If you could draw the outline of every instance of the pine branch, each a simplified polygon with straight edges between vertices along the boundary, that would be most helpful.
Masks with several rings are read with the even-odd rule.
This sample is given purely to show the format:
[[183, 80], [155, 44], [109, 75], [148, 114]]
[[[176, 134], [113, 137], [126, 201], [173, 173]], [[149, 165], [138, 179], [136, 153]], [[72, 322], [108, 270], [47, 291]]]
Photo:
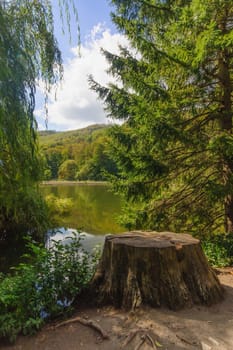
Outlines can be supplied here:
[[151, 1], [149, 4], [149, 2], [145, 0], [141, 0], [141, 3], [146, 6], [152, 9], [159, 10], [163, 10], [161, 11], [167, 12], [171, 14], [173, 13], [173, 12], [170, 7], [166, 7], [161, 5], [161, 6], [156, 5], [151, 3]]

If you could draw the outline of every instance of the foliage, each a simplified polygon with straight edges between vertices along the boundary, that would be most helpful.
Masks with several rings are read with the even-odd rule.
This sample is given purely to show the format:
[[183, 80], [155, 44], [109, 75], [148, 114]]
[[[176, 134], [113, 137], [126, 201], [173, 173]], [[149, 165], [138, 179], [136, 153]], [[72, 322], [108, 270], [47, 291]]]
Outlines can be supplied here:
[[[81, 180], [88, 180], [103, 181], [107, 179], [106, 172], [117, 175], [117, 168], [115, 163], [111, 158], [109, 154], [109, 137], [108, 133], [109, 127], [105, 125], [93, 125], [83, 129], [65, 132], [42, 132], [39, 139], [41, 147], [45, 160], [45, 166], [44, 179], [47, 180], [60, 178], [67, 180], [72, 180], [76, 179]], [[76, 164], [77, 170], [75, 172], [75, 165], [71, 170], [72, 176], [67, 175], [67, 166], [70, 164]], [[73, 163], [70, 162], [71, 159]]]
[[119, 83], [102, 86], [90, 78], [90, 85], [104, 101], [109, 115], [123, 121], [123, 125], [114, 127], [111, 133], [112, 139], [111, 154], [118, 167], [118, 178], [111, 177], [115, 190], [123, 195], [129, 208], [129, 214], [124, 216], [125, 223], [134, 227], [197, 233], [233, 231], [233, 206], [232, 109], [233, 49], [232, 40], [233, 26], [232, 22], [233, 5], [231, 0], [203, 1], [199, 0], [181, 1], [173, 1], [111, 0], [114, 7], [112, 18], [118, 29], [126, 35], [130, 43], [129, 47], [121, 47], [119, 56], [103, 50], [110, 66], [109, 70]]
[[[44, 174], [44, 178], [45, 180], [56, 179], [58, 178], [58, 174], [59, 168], [63, 161], [63, 154], [62, 154], [58, 151], [55, 149], [54, 151], [53, 149], [50, 153], [46, 153], [45, 158], [45, 166], [44, 164], [45, 169]], [[48, 176], [48, 172], [50, 173], [50, 177], [48, 179], [47, 176]]]
[[52, 194], [45, 196], [45, 199], [47, 206], [49, 220], [49, 224], [50, 228], [54, 228], [62, 225], [62, 218], [69, 214], [71, 209], [73, 205], [73, 203], [72, 199], [68, 198], [59, 198]]
[[34, 236], [35, 238], [42, 237], [48, 226], [48, 215], [46, 206], [43, 198], [36, 187], [32, 186], [32, 187], [27, 186], [26, 188], [18, 188], [17, 192], [14, 193], [14, 200], [17, 204], [17, 208], [1, 208], [0, 213], [0, 239], [6, 239], [8, 240], [14, 237], [15, 239], [18, 234], [21, 235], [23, 231]]
[[31, 252], [23, 257], [28, 262], [19, 264], [14, 270], [14, 275], [1, 276], [0, 281], [0, 338], [7, 338], [14, 341], [18, 333], [31, 334], [36, 331], [43, 325], [45, 321], [51, 319], [71, 310], [72, 303], [74, 299], [87, 284], [91, 278], [93, 274], [97, 260], [97, 253], [89, 254], [83, 250], [81, 243], [82, 236], [72, 236], [70, 244], [65, 245], [60, 242], [53, 242], [52, 247], [47, 249], [40, 245], [36, 244], [32, 241], [28, 241], [28, 247]]
[[44, 170], [44, 174], [43, 178], [46, 182], [47, 179], [47, 181], [51, 179], [52, 179], [52, 173], [51, 169], [47, 168]]
[[107, 173], [113, 174], [117, 175], [117, 168], [115, 162], [111, 158], [108, 153], [109, 143], [109, 139], [105, 136], [100, 136], [93, 144], [93, 150], [91, 155], [89, 159], [87, 159], [85, 163], [77, 173], [77, 180], [88, 180], [103, 181], [108, 179]]
[[202, 246], [207, 257], [211, 265], [215, 267], [219, 267], [232, 266], [233, 264], [233, 234], [231, 233], [229, 234], [217, 234], [213, 236], [206, 238], [202, 241]]
[[58, 174], [59, 178], [59, 179], [66, 180], [75, 180], [77, 169], [77, 165], [76, 161], [71, 159], [67, 159], [67, 160], [63, 162], [59, 168]]
[[[7, 235], [15, 231], [19, 232], [22, 225], [25, 232], [34, 226], [35, 231], [42, 231], [45, 222], [41, 217], [42, 211], [44, 217], [45, 207], [38, 191], [37, 184], [41, 177], [41, 159], [38, 149], [36, 130], [37, 126], [34, 114], [36, 89], [38, 82], [44, 84], [46, 95], [52, 86], [56, 84], [62, 77], [62, 64], [61, 55], [53, 31], [53, 18], [51, 6], [51, 1], [45, 0], [18, 0], [14, 1], [0, 1], [0, 113], [0, 233]], [[61, 10], [69, 4], [73, 0], [65, 0], [60, 4]], [[32, 215], [25, 215], [27, 211], [31, 212], [31, 206], [35, 210]]]

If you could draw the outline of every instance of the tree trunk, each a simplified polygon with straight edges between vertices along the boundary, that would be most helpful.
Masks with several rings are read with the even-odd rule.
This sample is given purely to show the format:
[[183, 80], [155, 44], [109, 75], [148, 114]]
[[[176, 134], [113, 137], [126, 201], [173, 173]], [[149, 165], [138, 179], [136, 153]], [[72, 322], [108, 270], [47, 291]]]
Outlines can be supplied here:
[[[220, 90], [220, 110], [219, 121], [220, 129], [230, 135], [232, 135], [232, 119], [233, 115], [232, 106], [232, 91], [231, 70], [230, 59], [231, 55], [230, 50], [226, 48], [219, 52], [218, 63], [218, 75]], [[229, 187], [228, 193], [225, 197], [224, 201], [225, 227], [225, 232], [233, 232], [233, 197], [231, 191], [231, 185], [233, 173], [233, 161], [227, 157], [223, 155], [222, 163], [223, 163], [222, 170], [223, 168], [223, 184], [227, 187]], [[224, 34], [228, 34], [229, 30], [227, 27], [228, 19], [227, 17], [228, 11], [226, 7], [224, 16], [220, 18], [220, 22], [218, 26], [220, 31]]]
[[225, 230], [228, 234], [229, 233], [233, 232], [233, 198], [231, 194], [229, 194], [225, 197], [224, 202], [225, 220]]
[[194, 304], [204, 304], [209, 305], [219, 302], [223, 297], [223, 290], [213, 270], [209, 265], [198, 240], [187, 234], [178, 234], [167, 232], [160, 233], [154, 232], [150, 232], [135, 231], [117, 235], [111, 235], [106, 237], [103, 253], [99, 266], [91, 284], [92, 295], [98, 304], [111, 304], [118, 308], [133, 309], [142, 303], [151, 305], [153, 307], [166, 306], [172, 309], [177, 309]]

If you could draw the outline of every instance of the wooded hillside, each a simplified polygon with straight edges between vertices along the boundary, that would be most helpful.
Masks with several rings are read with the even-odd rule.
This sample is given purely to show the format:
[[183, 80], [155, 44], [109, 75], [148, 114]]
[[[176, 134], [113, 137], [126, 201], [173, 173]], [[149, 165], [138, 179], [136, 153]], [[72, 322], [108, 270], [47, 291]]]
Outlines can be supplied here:
[[99, 181], [106, 180], [106, 172], [117, 174], [117, 169], [114, 162], [110, 158], [108, 153], [109, 147], [109, 137], [108, 135], [109, 125], [98, 125], [92, 125], [82, 129], [63, 132], [49, 131], [51, 130], [39, 132], [39, 140], [44, 161], [44, 179], [47, 180], [53, 179], [72, 180], [94, 180]]

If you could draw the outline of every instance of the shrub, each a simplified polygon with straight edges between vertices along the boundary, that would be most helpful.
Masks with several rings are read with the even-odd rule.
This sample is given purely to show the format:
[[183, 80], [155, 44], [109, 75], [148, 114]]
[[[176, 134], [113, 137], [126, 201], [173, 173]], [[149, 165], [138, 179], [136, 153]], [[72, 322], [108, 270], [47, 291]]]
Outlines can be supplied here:
[[19, 264], [13, 271], [13, 275], [4, 276], [0, 275], [0, 337], [8, 338], [10, 341], [14, 341], [18, 333], [31, 334], [36, 331], [43, 325], [45, 321], [51, 319], [71, 310], [74, 299], [88, 283], [93, 275], [97, 259], [97, 253], [90, 254], [83, 250], [81, 243], [82, 236], [78, 235], [72, 237], [70, 244], [65, 245], [60, 242], [54, 242], [53, 247], [48, 249], [31, 241], [27, 243], [30, 253], [23, 257], [29, 262]]
[[219, 267], [232, 266], [233, 264], [233, 233], [228, 233], [230, 234], [218, 234], [205, 239], [202, 242], [202, 246], [205, 253], [211, 265], [215, 267]]

